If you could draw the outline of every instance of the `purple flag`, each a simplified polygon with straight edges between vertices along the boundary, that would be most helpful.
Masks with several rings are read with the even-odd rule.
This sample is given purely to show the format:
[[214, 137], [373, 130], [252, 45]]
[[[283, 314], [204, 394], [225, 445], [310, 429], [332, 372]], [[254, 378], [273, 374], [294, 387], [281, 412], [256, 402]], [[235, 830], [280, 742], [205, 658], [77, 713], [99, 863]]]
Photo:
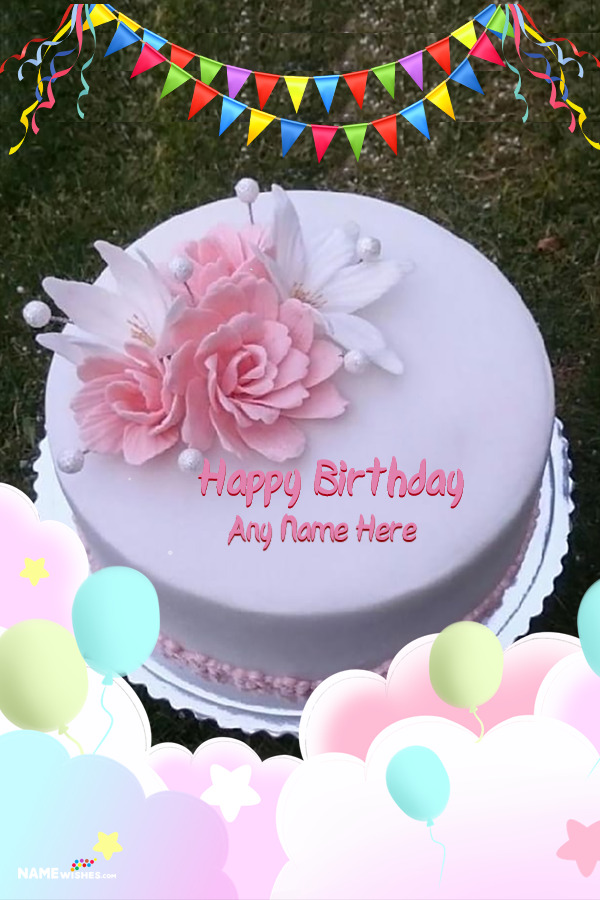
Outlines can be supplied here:
[[417, 84], [422, 91], [423, 87], [423, 51], [418, 51], [399, 60], [399, 63]]
[[227, 67], [228, 88], [230, 97], [235, 98], [239, 91], [246, 81], [251, 73], [252, 72], [249, 70], [229, 65]]

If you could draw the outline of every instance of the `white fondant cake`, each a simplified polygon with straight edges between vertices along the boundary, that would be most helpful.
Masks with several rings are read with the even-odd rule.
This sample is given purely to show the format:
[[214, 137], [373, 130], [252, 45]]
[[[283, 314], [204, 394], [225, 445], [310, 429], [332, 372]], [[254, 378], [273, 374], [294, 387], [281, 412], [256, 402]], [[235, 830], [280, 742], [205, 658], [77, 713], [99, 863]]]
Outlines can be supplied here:
[[[419, 215], [376, 199], [326, 192], [291, 192], [305, 236], [316, 237], [351, 220], [359, 223], [361, 235], [381, 238], [383, 261], [412, 262], [412, 271], [360, 314], [385, 336], [385, 351], [378, 344], [367, 367], [365, 353], [356, 351], [331, 377], [330, 417], [294, 419], [307, 442], [298, 456], [277, 462], [245, 445], [240, 458], [222, 446], [225, 424], [204, 456], [214, 473], [223, 459], [227, 477], [220, 497], [213, 480], [203, 496], [199, 472], [182, 471], [177, 460], [186, 443], [180, 440], [142, 465], [128, 464], [121, 453], [88, 453], [83, 471], [58, 476], [89, 548], [98, 565], [128, 565], [150, 577], [160, 597], [163, 650], [215, 681], [305, 697], [313, 682], [346, 668], [377, 668], [416, 636], [432, 633], [500, 599], [502, 588], [514, 574], [536, 512], [539, 487], [549, 448], [554, 412], [553, 381], [541, 335], [519, 295], [497, 269], [471, 246]], [[135, 243], [129, 253], [141, 250], [163, 273], [180, 246], [200, 239], [221, 222], [240, 229], [247, 224], [247, 209], [233, 199], [210, 204], [166, 221]], [[81, 446], [81, 435], [69, 404], [81, 386], [75, 366], [56, 355], [51, 367], [46, 396], [46, 423], [53, 456]], [[244, 496], [229, 496], [226, 482], [237, 471], [298, 471], [302, 489], [294, 506], [282, 485], [264, 508], [264, 489], [258, 489], [248, 509]], [[316, 496], [313, 484], [319, 459], [364, 471], [377, 459], [384, 469], [373, 495], [370, 472], [354, 481], [353, 495]], [[294, 542], [290, 522], [281, 541], [281, 522], [287, 514], [298, 523], [347, 523], [347, 540], [332, 541], [330, 536]], [[229, 536], [239, 515], [246, 530], [250, 522], [273, 526], [269, 543]], [[395, 497], [387, 494], [392, 459], [410, 482], [425, 461], [425, 481], [412, 481], [414, 495], [398, 496], [402, 478], [394, 481]], [[268, 224], [273, 214], [274, 194], [264, 193], [253, 207], [257, 223]], [[371, 540], [368, 529], [373, 515], [376, 526], [398, 522], [391, 541], [383, 528]], [[287, 292], [328, 312], [301, 284]], [[68, 313], [74, 308], [54, 285], [47, 287]], [[86, 423], [88, 436], [108, 427], [94, 418]], [[96, 284], [110, 290], [116, 285], [107, 269]], [[165, 401], [171, 420], [175, 421], [178, 402], [170, 396]], [[118, 315], [118, 306], [107, 302], [106, 317]], [[339, 311], [345, 292], [343, 280], [337, 285]], [[358, 541], [357, 526], [362, 515], [367, 527]], [[435, 493], [448, 477], [452, 492]], [[253, 348], [253, 365], [259, 366], [259, 351]], [[237, 379], [252, 376], [238, 366]]]

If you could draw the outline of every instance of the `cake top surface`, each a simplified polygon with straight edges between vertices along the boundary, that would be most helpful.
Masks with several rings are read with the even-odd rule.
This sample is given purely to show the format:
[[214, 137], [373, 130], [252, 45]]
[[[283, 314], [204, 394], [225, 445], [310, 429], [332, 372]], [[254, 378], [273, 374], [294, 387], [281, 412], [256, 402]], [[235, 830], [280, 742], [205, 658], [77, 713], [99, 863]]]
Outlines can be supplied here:
[[[264, 508], [264, 490], [258, 490], [249, 509], [243, 496], [218, 495], [213, 481], [203, 497], [200, 479], [176, 466], [182, 440], [140, 465], [127, 464], [121, 453], [91, 453], [77, 476], [59, 474], [66, 496], [88, 530], [155, 581], [220, 604], [294, 616], [309, 612], [324, 614], [371, 607], [404, 595], [418, 603], [418, 592], [468, 563], [515, 519], [527, 501], [532, 502], [547, 455], [553, 415], [552, 377], [540, 333], [517, 293], [499, 271], [471, 246], [416, 213], [374, 199], [342, 193], [299, 191], [290, 194], [305, 235], [319, 235], [355, 220], [363, 236], [377, 235], [383, 243], [381, 262], [404, 272], [407, 259], [413, 270], [402, 278], [387, 276], [392, 286], [358, 315], [384, 338], [374, 343], [368, 366], [344, 367], [326, 347], [332, 330], [315, 331], [313, 342], [320, 348], [310, 362], [314, 378], [307, 384], [305, 364], [299, 355], [312, 353], [301, 335], [285, 336], [279, 328], [252, 334], [253, 367], [259, 366], [264, 350], [280, 356], [291, 346], [298, 351], [288, 376], [307, 400], [315, 385], [327, 385], [316, 394], [316, 417], [286, 418], [294, 427], [251, 447], [244, 442], [243, 424], [232, 431], [224, 424], [203, 454], [214, 473], [223, 459], [228, 479], [236, 471], [298, 473], [302, 489], [294, 506], [282, 486]], [[222, 222], [239, 230], [247, 226], [247, 210], [237, 201], [225, 199], [171, 218], [134, 243], [128, 253], [141, 250], [161, 272], [181, 246], [200, 239]], [[53, 454], [79, 445], [80, 431], [68, 403], [82, 389], [75, 366], [57, 356], [52, 364], [47, 393], [47, 427]], [[447, 493], [388, 496], [387, 481], [393, 458], [410, 481], [425, 460], [427, 479], [435, 470], [462, 482], [458, 503]], [[316, 496], [313, 488], [319, 460], [334, 463], [338, 487], [341, 468], [365, 471], [377, 458], [384, 469], [373, 496], [370, 473], [355, 480], [353, 495]], [[347, 523], [348, 540], [293, 542], [291, 524], [282, 542], [280, 525], [287, 514], [298, 522]], [[357, 540], [356, 529], [361, 514], [366, 522], [417, 524], [417, 539], [405, 541], [398, 530], [393, 541]], [[237, 517], [273, 529], [269, 547], [256, 540], [228, 539]], [[217, 341], [210, 345], [213, 358], [230, 355], [227, 312], [215, 305]], [[274, 195], [261, 193], [253, 207], [258, 228], [273, 215]], [[341, 280], [335, 296], [343, 315], [344, 289], [351, 309], [357, 282]], [[268, 292], [255, 297], [248, 316], [272, 303]], [[185, 436], [203, 438], [202, 410]], [[115, 289], [108, 269], [98, 279], [97, 286]], [[292, 332], [299, 312], [291, 308], [284, 324]], [[323, 592], [325, 576], [334, 567], [337, 575]], [[186, 338], [199, 326], [188, 321], [182, 331]], [[247, 361], [236, 370], [239, 378], [250, 372]], [[236, 291], [221, 303], [239, 302]], [[304, 296], [300, 304], [319, 308]], [[330, 257], [321, 267], [336, 267]], [[324, 480], [320, 487], [327, 489], [335, 482]], [[279, 393], [280, 412], [287, 400]]]

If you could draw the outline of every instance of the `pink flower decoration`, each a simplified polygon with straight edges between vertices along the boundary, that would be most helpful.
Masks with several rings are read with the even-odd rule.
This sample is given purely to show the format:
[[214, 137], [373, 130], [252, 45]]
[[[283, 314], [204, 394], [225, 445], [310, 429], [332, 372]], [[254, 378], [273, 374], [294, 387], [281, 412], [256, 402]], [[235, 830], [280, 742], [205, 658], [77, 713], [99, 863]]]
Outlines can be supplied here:
[[593, 872], [597, 863], [600, 862], [600, 821], [588, 826], [573, 820], [569, 820], [566, 826], [569, 840], [558, 849], [557, 856], [562, 859], [575, 861], [580, 872], [585, 877], [589, 877]]
[[208, 288], [199, 306], [185, 308], [166, 331], [165, 348], [172, 354], [170, 375], [167, 382], [170, 390], [185, 400], [185, 417], [181, 433], [185, 442], [202, 451], [208, 450], [216, 435], [224, 449], [241, 455], [250, 448], [275, 461], [281, 461], [302, 454], [306, 437], [294, 421], [298, 419], [336, 417], [344, 411], [346, 403], [329, 379], [341, 364], [341, 353], [329, 340], [315, 338], [313, 317], [310, 308], [295, 298], [279, 303], [275, 287], [266, 280], [243, 276], [235, 281], [221, 279]]
[[140, 465], [176, 444], [180, 438], [180, 427], [184, 413], [183, 399], [172, 392], [167, 386], [170, 364], [168, 360], [161, 360], [148, 348], [127, 344], [127, 355], [110, 354], [88, 357], [77, 369], [79, 379], [85, 384], [74, 397], [71, 405], [79, 428], [82, 441], [88, 449], [101, 453], [122, 453], [127, 463]]
[[257, 277], [268, 278], [268, 274], [264, 266], [256, 258], [254, 248], [258, 247], [263, 253], [272, 254], [272, 248], [269, 230], [259, 225], [248, 226], [240, 231], [225, 225], [220, 225], [211, 231], [201, 240], [189, 243], [182, 248], [184, 253], [194, 265], [194, 271], [187, 283], [196, 301], [202, 297], [210, 285], [221, 277], [236, 278], [243, 275], [253, 274]]

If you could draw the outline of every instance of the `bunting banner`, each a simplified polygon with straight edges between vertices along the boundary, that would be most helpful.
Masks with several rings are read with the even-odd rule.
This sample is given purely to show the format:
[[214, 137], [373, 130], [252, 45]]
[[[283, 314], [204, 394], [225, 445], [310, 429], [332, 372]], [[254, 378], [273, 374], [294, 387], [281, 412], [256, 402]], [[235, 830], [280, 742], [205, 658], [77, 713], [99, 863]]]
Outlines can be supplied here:
[[[78, 115], [83, 118], [79, 100], [90, 92], [84, 73], [93, 62], [97, 28], [114, 22], [116, 27], [104, 56], [108, 57], [136, 45], [140, 51], [131, 73], [131, 79], [162, 65], [168, 66], [160, 97], [164, 98], [188, 83], [193, 86], [188, 118], [192, 119], [216, 98], [220, 100], [219, 136], [248, 112], [247, 146], [277, 120], [281, 131], [281, 153], [285, 157], [307, 127], [312, 135], [317, 159], [320, 163], [338, 131], [343, 131], [358, 162], [370, 126], [397, 156], [398, 152], [398, 125], [402, 120], [430, 141], [427, 109], [436, 109], [452, 120], [456, 120], [450, 90], [465, 88], [480, 94], [484, 93], [472, 63], [478, 61], [505, 69], [516, 76], [515, 99], [525, 104], [524, 123], [530, 110], [521, 91], [524, 72], [549, 84], [551, 108], [567, 110], [570, 116], [569, 131], [574, 132], [578, 126], [589, 145], [598, 150], [600, 146], [585, 133], [586, 112], [570, 98], [563, 67], [570, 63], [577, 64], [579, 77], [585, 74], [580, 58], [589, 56], [600, 69], [600, 60], [588, 51], [579, 51], [569, 38], [546, 39], [527, 11], [518, 2], [501, 6], [492, 3], [466, 23], [451, 32], [449, 36], [393, 61], [355, 72], [313, 76], [268, 73], [226, 63], [192, 52], [145, 28], [108, 4], [70, 4], [52, 38], [28, 40], [21, 52], [10, 57], [0, 65], [0, 75], [12, 59], [20, 64], [16, 75], [23, 81], [23, 68], [29, 64], [37, 68], [35, 102], [22, 113], [20, 121], [26, 131], [20, 142], [8, 151], [12, 154], [20, 148], [28, 133], [30, 116], [32, 132], [38, 133], [37, 113], [55, 106], [53, 83], [71, 72], [82, 55], [84, 33], [89, 32], [93, 43], [92, 53], [80, 67], [82, 87], [77, 102]], [[425, 94], [399, 111], [370, 122], [330, 124], [310, 124], [269, 114], [264, 109], [280, 80], [284, 83], [297, 114], [309, 83], [314, 82], [326, 112], [330, 113], [339, 84], [343, 81], [362, 110], [369, 73], [375, 76], [374, 84], [395, 99], [398, 72]], [[254, 108], [237, 99], [252, 77], [256, 87], [259, 108]], [[425, 89], [426, 75], [433, 59], [446, 75], [445, 81]], [[453, 63], [453, 47], [468, 51], [466, 57]], [[71, 57], [71, 66], [57, 70], [57, 60]], [[541, 60], [545, 71], [530, 67], [529, 60]], [[30, 45], [37, 45], [36, 54], [26, 58]], [[568, 44], [574, 56], [566, 56], [562, 44]], [[216, 76], [223, 91], [211, 85]], [[48, 63], [50, 73], [42, 76], [42, 68]], [[499, 50], [489, 37], [500, 39]], [[560, 75], [553, 74], [552, 64], [559, 69]], [[507, 52], [514, 45], [516, 56]]]

